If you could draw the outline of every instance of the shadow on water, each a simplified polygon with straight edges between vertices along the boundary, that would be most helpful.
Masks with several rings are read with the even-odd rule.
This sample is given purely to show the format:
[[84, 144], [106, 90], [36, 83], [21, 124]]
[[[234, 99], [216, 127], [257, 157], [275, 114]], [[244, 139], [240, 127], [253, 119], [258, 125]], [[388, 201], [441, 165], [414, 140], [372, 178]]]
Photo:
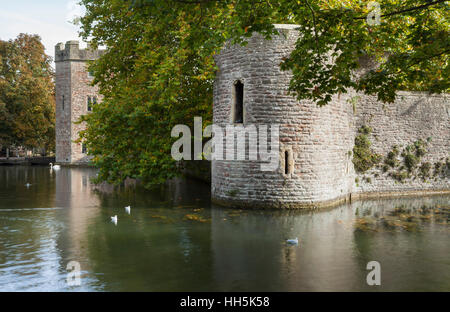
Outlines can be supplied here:
[[[227, 209], [211, 205], [208, 185], [198, 182], [179, 179], [173, 180], [164, 188], [148, 191], [130, 182], [118, 188], [105, 185], [95, 186], [89, 182], [97, 173], [93, 168], [63, 168], [56, 172], [42, 167], [0, 167], [0, 290], [41, 290], [74, 291], [84, 290], [111, 291], [305, 291], [450, 290], [449, 233], [449, 196], [376, 200], [357, 202], [325, 211], [274, 211]], [[373, 260], [381, 262], [382, 286], [367, 286], [367, 263]], [[81, 286], [67, 286], [67, 264], [71, 261], [78, 261], [81, 267]], [[299, 245], [286, 245], [286, 238], [299, 238]], [[115, 226], [109, 219], [114, 215], [118, 215], [118, 222]], [[127, 214], [124, 207], [131, 204], [131, 215]]]

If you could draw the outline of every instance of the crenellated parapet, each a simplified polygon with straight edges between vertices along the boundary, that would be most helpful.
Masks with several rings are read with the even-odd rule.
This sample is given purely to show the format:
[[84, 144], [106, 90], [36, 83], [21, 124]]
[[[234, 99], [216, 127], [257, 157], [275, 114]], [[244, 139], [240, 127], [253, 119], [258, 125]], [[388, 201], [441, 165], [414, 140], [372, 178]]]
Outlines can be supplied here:
[[68, 41], [65, 43], [58, 43], [55, 47], [55, 62], [70, 61], [86, 61], [98, 59], [106, 50], [98, 49], [100, 50], [91, 49], [88, 44], [87, 49], [80, 49], [79, 45], [79, 41]]

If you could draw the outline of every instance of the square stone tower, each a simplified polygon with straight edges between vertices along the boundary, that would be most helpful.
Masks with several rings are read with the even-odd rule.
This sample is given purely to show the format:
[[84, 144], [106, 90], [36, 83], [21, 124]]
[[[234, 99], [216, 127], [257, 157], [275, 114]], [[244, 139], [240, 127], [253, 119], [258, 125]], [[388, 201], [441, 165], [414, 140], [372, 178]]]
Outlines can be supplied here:
[[83, 144], [73, 142], [79, 138], [79, 132], [84, 129], [85, 124], [75, 124], [81, 116], [90, 112], [95, 104], [101, 102], [101, 97], [98, 91], [98, 87], [92, 85], [93, 78], [88, 71], [88, 61], [94, 60], [100, 57], [106, 51], [102, 50], [93, 50], [88, 47], [80, 50], [78, 41], [68, 41], [65, 45], [62, 43], [58, 43], [55, 48], [55, 63], [56, 67], [55, 71], [56, 115], [56, 162], [63, 164], [77, 164], [89, 162], [89, 158], [86, 153], [86, 150]]

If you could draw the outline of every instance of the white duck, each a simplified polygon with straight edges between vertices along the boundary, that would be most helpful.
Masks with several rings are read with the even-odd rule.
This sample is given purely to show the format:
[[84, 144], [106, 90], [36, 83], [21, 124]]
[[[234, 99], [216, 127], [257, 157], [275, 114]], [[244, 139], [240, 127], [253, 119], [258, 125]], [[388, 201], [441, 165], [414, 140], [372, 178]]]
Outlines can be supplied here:
[[24, 185], [28, 188], [33, 184], [27, 183]]
[[286, 240], [287, 244], [296, 245], [298, 245], [298, 238], [294, 238], [296, 239], [288, 239]]
[[50, 163], [50, 169], [59, 170], [61, 168], [60, 165], [53, 165], [53, 163]]
[[125, 211], [129, 214], [131, 214], [131, 206], [126, 206], [125, 209]]
[[117, 221], [118, 221], [117, 215], [116, 215], [112, 217], [111, 218], [111, 222], [112, 222], [116, 225], [117, 225]]

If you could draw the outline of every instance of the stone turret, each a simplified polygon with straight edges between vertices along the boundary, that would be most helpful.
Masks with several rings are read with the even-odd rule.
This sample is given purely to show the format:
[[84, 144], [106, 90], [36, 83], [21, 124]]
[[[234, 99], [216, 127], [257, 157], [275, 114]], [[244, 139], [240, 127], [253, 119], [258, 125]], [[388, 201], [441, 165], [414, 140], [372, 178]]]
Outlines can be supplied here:
[[56, 68], [55, 73], [56, 101], [56, 162], [64, 164], [76, 164], [90, 162], [83, 144], [73, 142], [78, 139], [78, 132], [84, 129], [84, 124], [74, 124], [83, 115], [89, 113], [93, 105], [101, 100], [97, 86], [91, 86], [93, 77], [88, 72], [87, 68], [88, 62], [99, 58], [106, 51], [89, 49], [89, 45], [86, 49], [79, 49], [79, 41], [69, 41], [64, 44], [59, 42], [55, 47], [55, 64]]
[[[237, 124], [241, 126], [279, 125], [279, 167], [273, 171], [261, 171], [261, 159], [250, 161], [248, 150], [245, 160], [212, 160], [211, 193], [213, 202], [230, 206], [285, 208], [311, 207], [332, 205], [361, 194], [378, 196], [382, 194], [450, 191], [450, 179], [441, 176], [426, 180], [412, 177], [403, 183], [399, 183], [392, 177], [395, 173], [384, 172], [380, 169], [382, 165], [362, 174], [356, 172], [352, 161], [354, 142], [360, 126], [367, 125], [374, 130], [370, 138], [374, 152], [386, 156], [394, 144], [405, 147], [420, 139], [432, 137], [427, 154], [422, 161], [432, 163], [445, 162], [445, 158], [450, 156], [450, 102], [447, 95], [432, 96], [417, 92], [401, 92], [395, 103], [385, 106], [374, 97], [352, 92], [334, 97], [330, 104], [320, 107], [308, 100], [299, 101], [287, 91], [293, 73], [280, 70], [280, 62], [294, 50], [299, 33], [293, 25], [274, 25], [279, 34], [267, 40], [259, 34], [252, 35], [246, 46], [227, 44], [215, 58], [218, 69], [214, 89], [213, 123], [223, 128]], [[259, 142], [249, 141], [248, 146], [255, 143], [260, 151]]]
[[267, 41], [259, 34], [253, 35], [246, 46], [227, 45], [216, 59], [219, 70], [216, 80], [214, 98], [214, 123], [222, 126], [235, 123], [232, 116], [235, 112], [234, 88], [237, 82], [243, 85], [243, 125], [279, 125], [280, 142], [279, 147], [279, 166], [275, 171], [265, 172], [254, 162], [246, 160], [213, 160], [212, 165], [212, 196], [214, 201], [242, 206], [258, 207], [289, 208], [312, 205], [316, 202], [323, 201], [330, 202], [344, 198], [349, 192], [352, 185], [350, 181], [353, 173], [350, 169], [347, 151], [351, 149], [353, 138], [350, 121], [351, 107], [339, 101], [321, 109], [310, 101], [299, 101], [287, 91], [292, 75], [289, 71], [282, 71], [279, 66], [283, 58], [288, 56], [293, 49], [299, 34], [294, 25], [274, 25], [280, 34]]
[[96, 50], [90, 49], [89, 43], [86, 49], [79, 49], [79, 41], [67, 41], [65, 45], [62, 43], [58, 43], [55, 47], [55, 62], [70, 61], [86, 61], [98, 59], [106, 50]]

